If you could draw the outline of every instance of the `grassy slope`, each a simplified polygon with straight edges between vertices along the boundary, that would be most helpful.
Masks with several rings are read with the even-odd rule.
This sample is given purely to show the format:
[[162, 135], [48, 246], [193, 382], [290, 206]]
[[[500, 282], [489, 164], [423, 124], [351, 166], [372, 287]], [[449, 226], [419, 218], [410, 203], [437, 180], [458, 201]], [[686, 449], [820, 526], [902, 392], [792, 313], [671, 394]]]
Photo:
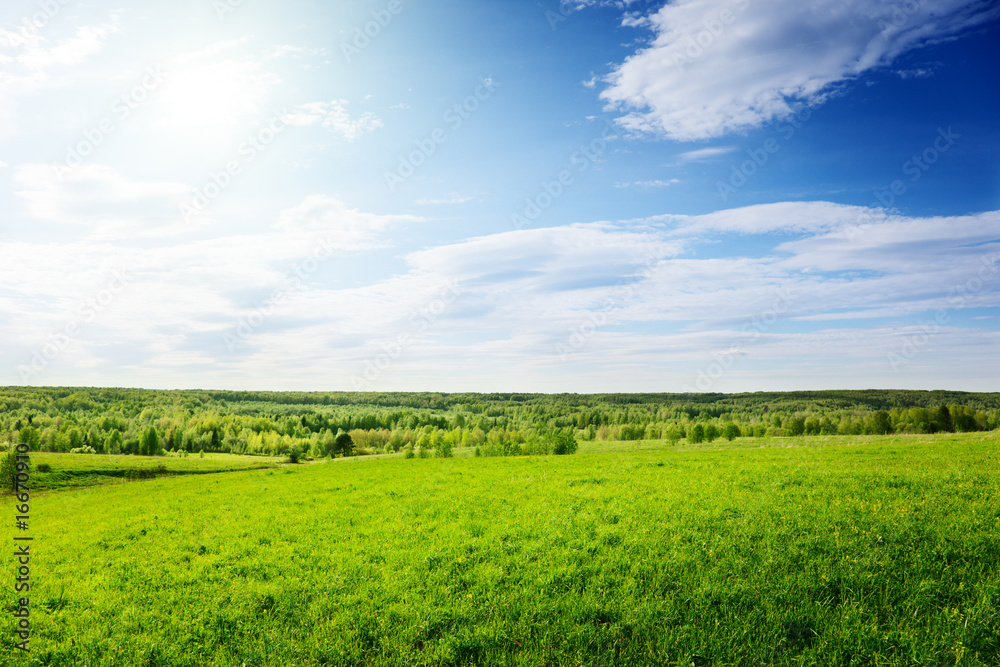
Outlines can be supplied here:
[[[295, 468], [180, 477], [46, 494], [33, 501], [33, 664], [141, 665], [450, 664], [848, 665], [993, 664], [1000, 646], [1000, 479], [1000, 434], [857, 440], [851, 446], [765, 447], [750, 439], [693, 450], [642, 443], [611, 444], [610, 450], [563, 457], [504, 459], [355, 460]], [[7, 612], [0, 627], [6, 658], [13, 624]], [[11, 592], [13, 567], [5, 566], [0, 587]]]
[[[210, 453], [203, 456], [193, 455], [186, 457], [77, 454], [34, 452], [31, 455], [33, 490], [44, 490], [122, 482], [137, 473], [172, 474], [185, 474], [216, 472], [273, 467], [285, 461], [283, 457], [248, 456]], [[50, 465], [51, 472], [39, 472], [36, 467], [42, 464]]]

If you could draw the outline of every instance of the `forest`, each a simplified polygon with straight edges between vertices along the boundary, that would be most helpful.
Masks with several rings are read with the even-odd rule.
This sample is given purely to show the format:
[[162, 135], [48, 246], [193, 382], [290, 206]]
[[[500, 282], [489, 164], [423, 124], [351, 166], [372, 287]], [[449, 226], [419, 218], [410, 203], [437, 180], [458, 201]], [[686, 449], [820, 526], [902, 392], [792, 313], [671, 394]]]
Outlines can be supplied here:
[[478, 456], [571, 453], [579, 440], [604, 441], [650, 440], [704, 442], [725, 438], [989, 431], [1000, 428], [1000, 394], [941, 391], [879, 390], [725, 394], [597, 394], [280, 392], [187, 390], [170, 391], [115, 388], [0, 387], [0, 443], [27, 443], [34, 451], [150, 455], [211, 452], [315, 458], [405, 451], [407, 456], [450, 456], [453, 448], [472, 447]]

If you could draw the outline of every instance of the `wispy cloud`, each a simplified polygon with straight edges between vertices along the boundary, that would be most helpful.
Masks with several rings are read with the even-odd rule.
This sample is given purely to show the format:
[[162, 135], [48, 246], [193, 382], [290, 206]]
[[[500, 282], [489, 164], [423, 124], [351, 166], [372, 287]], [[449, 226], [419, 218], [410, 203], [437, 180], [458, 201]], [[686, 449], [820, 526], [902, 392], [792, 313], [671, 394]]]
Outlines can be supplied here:
[[666, 188], [681, 182], [675, 178], [676, 179], [662, 180], [653, 180], [639, 181], [628, 183], [620, 182], [614, 184], [616, 188], [638, 187], [643, 188]]
[[471, 201], [475, 198], [471, 196], [465, 196], [458, 193], [452, 193], [443, 197], [431, 198], [424, 198], [418, 199], [415, 203], [419, 205], [449, 205], [466, 203]]
[[[753, 356], [786, 382], [813, 387], [796, 369], [817, 367], [816, 349], [840, 359], [818, 385], [847, 384], [864, 364], [880, 363], [902, 336], [937, 308], [956, 312], [956, 289], [978, 279], [980, 288], [962, 295], [961, 308], [995, 308], [1000, 286], [1000, 212], [945, 218], [914, 218], [821, 202], [794, 202], [730, 210], [703, 216], [672, 216], [497, 233], [409, 253], [403, 271], [360, 286], [318, 274], [289, 292], [279, 311], [235, 354], [224, 347], [221, 336], [285, 279], [288, 263], [309, 255], [316, 243], [331, 243], [346, 257], [386, 243], [395, 226], [417, 223], [420, 218], [364, 212], [326, 195], [313, 195], [281, 213], [272, 232], [139, 249], [122, 240], [0, 245], [0, 261], [9, 279], [0, 301], [0, 333], [7, 342], [0, 358], [14, 366], [100, 284], [107, 266], [135, 267], [129, 289], [60, 362], [95, 379], [156, 374], [197, 384], [249, 384], [271, 372], [288, 386], [343, 387], [376, 342], [411, 329], [411, 317], [446, 285], [459, 284], [461, 294], [380, 381], [391, 388], [418, 388], [455, 370], [457, 388], [517, 387], [529, 380], [551, 390], [568, 388], [576, 376], [551, 371], [565, 367], [553, 350], [588, 314], [599, 310], [607, 319], [571, 363], [586, 370], [592, 387], [678, 389], [692, 378], [692, 368], [746, 333], [745, 325], [770, 307], [779, 293], [790, 303], [779, 328], [758, 337]], [[997, 333], [953, 323], [947, 328], [947, 341], [981, 351], [980, 364], [996, 359]], [[728, 388], [760, 388], [760, 381], [738, 371], [730, 375]], [[737, 235], [756, 235], [755, 254], [741, 253]], [[479, 360], [475, 378], [457, 372], [470, 358]], [[973, 361], [963, 351], [957, 367]], [[630, 383], [615, 384], [627, 371]]]
[[102, 165], [83, 165], [63, 173], [57, 166], [30, 164], [18, 167], [14, 174], [15, 193], [24, 201], [27, 213], [36, 219], [84, 227], [90, 233], [100, 236], [153, 236], [172, 235], [186, 228], [180, 219], [179, 206], [183, 198], [190, 195], [191, 187], [171, 182], [144, 182], [129, 180], [112, 168]]
[[699, 149], [685, 152], [676, 156], [680, 163], [708, 161], [736, 151], [737, 147], [708, 147], [710, 148]]
[[900, 5], [873, 0], [819, 0], [805, 4], [796, 0], [776, 0], [767, 3], [726, 0], [681, 0], [667, 4], [648, 16], [627, 19], [628, 24], [652, 30], [653, 41], [618, 65], [606, 80], [609, 86], [601, 95], [611, 108], [628, 112], [618, 120], [628, 129], [682, 141], [698, 140], [746, 131], [791, 114], [798, 105], [819, 105], [837, 91], [837, 86], [873, 69], [890, 64], [903, 53], [952, 36], [1000, 15], [1000, 7], [985, 0], [948, 0]]
[[328, 102], [314, 102], [301, 105], [292, 111], [283, 116], [283, 120], [291, 126], [308, 126], [319, 125], [332, 130], [346, 140], [351, 141], [367, 133], [383, 127], [383, 122], [376, 114], [369, 112], [364, 113], [359, 117], [353, 119], [347, 109], [348, 102], [344, 100], [335, 100]]

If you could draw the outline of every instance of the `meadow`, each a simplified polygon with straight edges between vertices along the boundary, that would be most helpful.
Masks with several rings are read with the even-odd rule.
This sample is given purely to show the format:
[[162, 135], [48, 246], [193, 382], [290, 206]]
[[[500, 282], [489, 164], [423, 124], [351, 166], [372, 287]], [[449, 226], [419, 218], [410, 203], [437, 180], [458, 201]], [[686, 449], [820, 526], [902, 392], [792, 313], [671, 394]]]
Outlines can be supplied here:
[[150, 479], [159, 476], [186, 474], [200, 474], [277, 467], [285, 462], [285, 457], [245, 456], [217, 453], [203, 453], [199, 455], [154, 457], [119, 455], [88, 455], [42, 452], [36, 452], [30, 456], [34, 468], [32, 472], [32, 490], [43, 490], [126, 482], [138, 479]]
[[[573, 456], [488, 458], [472, 457], [405, 459], [398, 455], [349, 458], [271, 469], [165, 476], [127, 483], [42, 491], [32, 497], [32, 652], [20, 657], [13, 647], [13, 558], [3, 568], [2, 658], [6, 664], [215, 666], [324, 665], [997, 665], [1000, 648], [1000, 431], [980, 433], [809, 438], [742, 438], [699, 445], [646, 441], [584, 443]], [[12, 517], [15, 503], [8, 496], [1, 505]], [[203, 460], [155, 457], [155, 463]]]

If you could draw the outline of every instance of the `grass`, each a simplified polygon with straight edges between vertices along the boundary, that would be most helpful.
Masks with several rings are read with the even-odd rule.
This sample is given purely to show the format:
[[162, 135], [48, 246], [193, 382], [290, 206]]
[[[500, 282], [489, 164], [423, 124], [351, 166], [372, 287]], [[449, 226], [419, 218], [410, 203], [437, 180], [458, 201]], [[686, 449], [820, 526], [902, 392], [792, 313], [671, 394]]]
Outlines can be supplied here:
[[115, 483], [166, 475], [206, 473], [274, 467], [283, 462], [285, 458], [206, 453], [203, 457], [193, 453], [187, 457], [78, 454], [31, 452], [33, 490], [47, 490]]
[[[618, 443], [565, 457], [418, 459], [363, 459], [319, 465], [177, 477], [43, 494], [32, 502], [32, 655], [19, 664], [50, 665], [786, 665], [995, 665], [1000, 647], [1000, 434], [837, 439], [826, 443], [737, 440], [693, 449], [652, 443]], [[11, 656], [13, 593], [7, 593], [1, 640]], [[0, 587], [12, 592], [13, 566], [6, 566]]]

